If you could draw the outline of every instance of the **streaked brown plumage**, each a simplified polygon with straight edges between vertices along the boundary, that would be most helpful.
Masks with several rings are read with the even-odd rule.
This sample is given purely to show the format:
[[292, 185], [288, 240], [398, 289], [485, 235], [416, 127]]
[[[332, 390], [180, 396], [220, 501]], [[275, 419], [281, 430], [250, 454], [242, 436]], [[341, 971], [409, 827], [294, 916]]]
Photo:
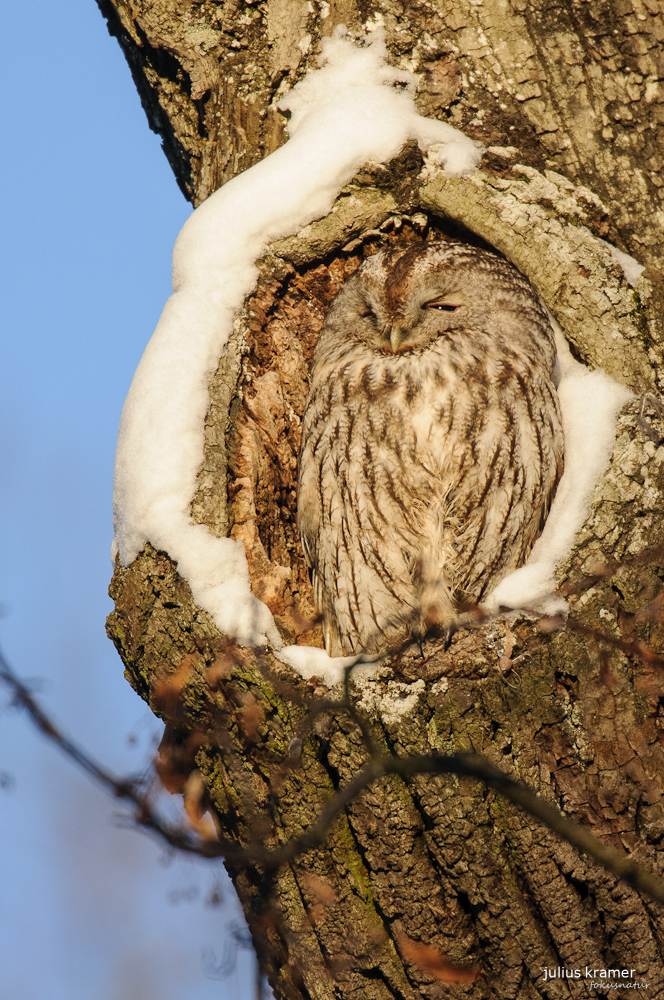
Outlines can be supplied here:
[[340, 291], [328, 313], [314, 353], [311, 387], [303, 419], [298, 492], [298, 525], [316, 599], [323, 616], [326, 648], [331, 655], [383, 651], [411, 635], [421, 636], [432, 618], [444, 623], [452, 621], [459, 601], [479, 602], [508, 573], [523, 564], [543, 524], [562, 469], [563, 437], [553, 374], [555, 351], [552, 329], [535, 291], [515, 268], [497, 255], [462, 244], [416, 243], [394, 247], [366, 260]]

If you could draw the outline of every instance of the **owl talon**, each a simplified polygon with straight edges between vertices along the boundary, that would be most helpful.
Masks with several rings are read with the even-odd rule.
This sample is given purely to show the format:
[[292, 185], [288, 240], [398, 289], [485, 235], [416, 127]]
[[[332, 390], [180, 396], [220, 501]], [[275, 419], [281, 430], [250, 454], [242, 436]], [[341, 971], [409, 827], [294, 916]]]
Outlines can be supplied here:
[[444, 651], [447, 652], [451, 644], [452, 639], [457, 630], [457, 625], [453, 622], [448, 622], [444, 628]]

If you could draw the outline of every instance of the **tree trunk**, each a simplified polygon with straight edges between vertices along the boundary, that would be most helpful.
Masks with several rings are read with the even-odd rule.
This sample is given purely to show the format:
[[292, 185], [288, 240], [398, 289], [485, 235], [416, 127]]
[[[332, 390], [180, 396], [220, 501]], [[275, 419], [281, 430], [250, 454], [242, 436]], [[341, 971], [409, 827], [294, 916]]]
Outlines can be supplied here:
[[[383, 662], [375, 675], [356, 681], [353, 694], [379, 748], [404, 755], [472, 751], [483, 755], [658, 874], [663, 870], [661, 670], [652, 660], [630, 654], [634, 638], [662, 650], [661, 552], [664, 545], [664, 415], [658, 399], [664, 381], [662, 148], [664, 29], [656, 0], [592, 0], [561, 6], [527, 0], [434, 0], [226, 1], [98, 0], [126, 55], [151, 125], [160, 135], [179, 184], [193, 204], [277, 148], [287, 138], [277, 101], [316, 61], [322, 38], [339, 25], [384, 24], [392, 64], [419, 74], [419, 113], [453, 123], [488, 147], [478, 173], [453, 180], [425, 169], [418, 149], [409, 143], [387, 168], [369, 165], [345, 188], [329, 216], [271, 247], [210, 388], [205, 458], [192, 508], [193, 519], [245, 543], [254, 593], [269, 606], [286, 642], [322, 645], [295, 523], [296, 464], [311, 354], [327, 305], [362, 259], [389, 243], [439, 231], [496, 247], [525, 272], [560, 322], [579, 360], [604, 370], [641, 396], [622, 409], [612, 462], [561, 578], [573, 621], [605, 634], [613, 645], [570, 627], [546, 633], [528, 616], [458, 633], [448, 651], [436, 640]], [[591, 995], [585, 968], [635, 970], [621, 982], [647, 982], [653, 997], [664, 987], [662, 907], [643, 898], [497, 795], [470, 779], [390, 776], [376, 781], [333, 823], [325, 843], [276, 871], [253, 863], [230, 868], [263, 965], [277, 998], [559, 998]], [[315, 678], [306, 682], [269, 653], [236, 648], [197, 607], [167, 554], [147, 547], [128, 569], [117, 565], [111, 591], [117, 605], [107, 627], [124, 660], [131, 685], [169, 722], [169, 740], [183, 751], [183, 778], [194, 767], [201, 773], [224, 835], [275, 847], [312, 825], [329, 795], [360, 771], [368, 752], [352, 713], [342, 708], [311, 714], [328, 693]], [[454, 986], [415, 942], [436, 948], [451, 961], [482, 973]], [[647, 266], [635, 288], [595, 237], [605, 238]], [[175, 710], [164, 696], [164, 677], [172, 672], [179, 696]], [[582, 970], [578, 978], [544, 974], [544, 970]], [[608, 575], [596, 572], [598, 563], [616, 564]]]

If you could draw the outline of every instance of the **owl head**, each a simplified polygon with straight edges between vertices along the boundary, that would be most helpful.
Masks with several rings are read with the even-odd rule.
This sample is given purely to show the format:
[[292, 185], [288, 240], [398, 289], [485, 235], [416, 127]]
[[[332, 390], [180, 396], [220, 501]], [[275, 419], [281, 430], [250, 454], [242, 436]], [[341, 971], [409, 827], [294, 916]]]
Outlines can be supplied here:
[[330, 313], [330, 318], [339, 311], [348, 335], [376, 352], [398, 354], [420, 352], [442, 337], [455, 338], [478, 331], [500, 339], [515, 349], [542, 351], [553, 360], [553, 335], [544, 309], [534, 289], [515, 267], [497, 254], [467, 245], [437, 242], [419, 242], [393, 247], [367, 259], [339, 293]]

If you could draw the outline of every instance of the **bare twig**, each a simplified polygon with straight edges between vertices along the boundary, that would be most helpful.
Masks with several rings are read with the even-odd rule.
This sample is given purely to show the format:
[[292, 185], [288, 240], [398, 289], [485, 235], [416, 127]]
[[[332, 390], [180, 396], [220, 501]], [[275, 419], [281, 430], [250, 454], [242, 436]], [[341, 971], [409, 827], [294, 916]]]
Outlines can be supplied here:
[[638, 657], [646, 663], [660, 668], [664, 667], [664, 658], [655, 653], [644, 643], [639, 639], [627, 640], [612, 636], [603, 631], [584, 624], [576, 619], [569, 617], [565, 625], [571, 630], [588, 637], [596, 639], [597, 641], [621, 650], [628, 655]]

